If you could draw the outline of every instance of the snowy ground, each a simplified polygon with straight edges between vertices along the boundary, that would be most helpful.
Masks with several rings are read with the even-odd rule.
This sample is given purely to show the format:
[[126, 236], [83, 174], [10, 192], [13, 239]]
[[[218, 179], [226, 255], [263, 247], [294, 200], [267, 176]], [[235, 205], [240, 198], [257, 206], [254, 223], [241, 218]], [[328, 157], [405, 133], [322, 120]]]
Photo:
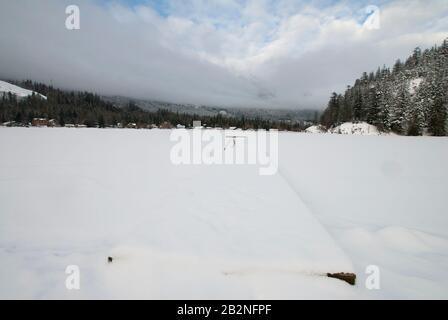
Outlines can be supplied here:
[[[278, 174], [271, 176], [259, 176], [257, 168], [252, 166], [173, 166], [169, 159], [170, 147], [169, 130], [135, 130], [0, 128], [0, 298], [54, 298], [75, 299], [98, 298], [246, 298], [251, 299], [274, 298], [355, 298], [448, 298], [448, 218], [447, 214], [448, 140], [444, 138], [383, 136], [352, 136], [317, 134], [280, 133]], [[81, 272], [81, 289], [68, 291], [65, 286], [66, 265], [79, 265]], [[368, 264], [380, 267], [380, 290], [367, 290], [364, 284]], [[359, 276], [356, 287], [322, 275], [327, 272], [354, 272]], [[107, 256], [115, 257], [112, 264], [107, 263]]]

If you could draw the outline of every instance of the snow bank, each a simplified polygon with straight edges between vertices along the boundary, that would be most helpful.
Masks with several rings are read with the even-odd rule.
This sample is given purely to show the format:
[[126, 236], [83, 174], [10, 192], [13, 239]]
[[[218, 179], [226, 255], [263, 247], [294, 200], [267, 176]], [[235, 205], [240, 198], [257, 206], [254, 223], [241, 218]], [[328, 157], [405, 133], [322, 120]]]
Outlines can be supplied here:
[[385, 133], [379, 131], [377, 127], [373, 125], [369, 124], [365, 122], [346, 122], [334, 128], [327, 130], [321, 125], [316, 125], [309, 127], [304, 132], [317, 134], [322, 133], [342, 134], [349, 135], [381, 135]]
[[[6, 94], [10, 92], [20, 98], [24, 98], [32, 95], [33, 91], [25, 89], [20, 87], [1, 80], [0, 81], [0, 95]], [[44, 99], [47, 99], [47, 97], [36, 92], [34, 92], [35, 94], [40, 96]]]
[[325, 133], [327, 132], [325, 128], [323, 126], [319, 125], [314, 125], [312, 126], [311, 126], [306, 129], [305, 128], [305, 132], [310, 133]]
[[330, 133], [342, 134], [351, 135], [379, 135], [381, 134], [377, 127], [373, 125], [369, 124], [365, 122], [359, 122], [355, 123], [351, 122], [346, 122], [334, 128], [329, 130]]

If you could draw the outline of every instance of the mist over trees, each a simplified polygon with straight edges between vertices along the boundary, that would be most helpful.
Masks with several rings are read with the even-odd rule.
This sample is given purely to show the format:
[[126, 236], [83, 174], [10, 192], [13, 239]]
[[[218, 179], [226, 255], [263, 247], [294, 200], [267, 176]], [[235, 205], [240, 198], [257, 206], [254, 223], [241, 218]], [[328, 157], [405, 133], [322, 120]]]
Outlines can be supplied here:
[[171, 111], [162, 109], [152, 112], [141, 109], [135, 102], [131, 101], [125, 106], [119, 107], [102, 99], [99, 95], [88, 92], [65, 91], [40, 83], [29, 81], [11, 82], [22, 87], [39, 93], [46, 96], [48, 100], [42, 99], [39, 95], [34, 94], [26, 98], [18, 98], [10, 93], [0, 95], [0, 123], [12, 121], [28, 126], [34, 118], [54, 119], [61, 126], [68, 124], [84, 125], [88, 127], [115, 127], [119, 125], [125, 127], [129, 124], [135, 124], [135, 127], [145, 128], [154, 125], [168, 127], [180, 124], [188, 127], [192, 125], [193, 120], [198, 120], [210, 127], [219, 127], [223, 128], [236, 127], [244, 129], [273, 129], [297, 131], [302, 129], [299, 123], [292, 123], [280, 121], [272, 121], [258, 118], [236, 117], [228, 117], [219, 114], [215, 116], [202, 116]]
[[[325, 110], [320, 117], [320, 123], [328, 129], [341, 123], [363, 121], [376, 126], [383, 131], [406, 135], [425, 135], [444, 136], [448, 134], [448, 37], [442, 44], [423, 51], [419, 48], [415, 48], [413, 53], [403, 62], [398, 59], [391, 69], [384, 66], [371, 73], [364, 72], [360, 78], [356, 80], [353, 86], [348, 86], [343, 94], [333, 93]], [[159, 126], [165, 124], [191, 126], [193, 120], [198, 120], [210, 127], [237, 127], [245, 129], [274, 129], [298, 131], [303, 129], [299, 123], [269, 120], [257, 118], [223, 116], [219, 114], [215, 116], [202, 116], [160, 109], [154, 112], [141, 109], [137, 104], [131, 101], [125, 107], [119, 107], [95, 94], [88, 92], [65, 91], [40, 83], [28, 81], [15, 82], [15, 84], [47, 96], [47, 100], [40, 98], [38, 94], [20, 99], [11, 93], [0, 96], [0, 123], [14, 121], [18, 123], [28, 124], [35, 118], [55, 119], [59, 125], [72, 124], [81, 124], [90, 127], [114, 127], [120, 125], [136, 124], [137, 127]]]
[[436, 136], [444, 136], [448, 134], [447, 122], [448, 94], [448, 37], [442, 44], [423, 51], [417, 47], [404, 63], [398, 59], [391, 70], [385, 66], [369, 73], [364, 72], [360, 78], [356, 80], [353, 86], [348, 86], [343, 94], [333, 93], [326, 109], [320, 119], [322, 125], [329, 128], [344, 122], [357, 121], [364, 121], [376, 126], [381, 130], [394, 132], [398, 134], [409, 135], [419, 135], [428, 134]]

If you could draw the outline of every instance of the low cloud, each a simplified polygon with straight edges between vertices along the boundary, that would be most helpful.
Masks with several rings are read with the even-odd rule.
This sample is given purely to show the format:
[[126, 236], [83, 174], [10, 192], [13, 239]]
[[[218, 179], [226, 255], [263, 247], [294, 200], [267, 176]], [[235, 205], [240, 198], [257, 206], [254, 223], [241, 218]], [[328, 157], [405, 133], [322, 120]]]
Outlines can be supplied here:
[[[380, 30], [368, 30], [361, 26], [367, 16], [365, 9], [369, 3], [345, 1], [326, 6], [317, 1], [307, 3], [292, 0], [268, 1], [197, 0], [193, 1], [167, 0], [162, 7], [143, 1], [129, 1], [111, 2], [88, 0], [73, 1], [49, 0], [43, 1], [19, 0], [0, 2], [0, 78], [31, 79], [53, 84], [58, 87], [95, 91], [100, 93], [177, 102], [231, 106], [249, 106], [287, 108], [323, 108], [331, 92], [342, 90], [364, 71], [373, 71], [380, 65], [392, 65], [396, 58], [406, 58], [415, 46], [428, 47], [438, 43], [448, 36], [448, 7], [445, 0], [419, 1], [393, 1], [377, 4], [380, 9]], [[65, 29], [65, 7], [75, 2], [81, 9], [81, 29], [73, 31]]]

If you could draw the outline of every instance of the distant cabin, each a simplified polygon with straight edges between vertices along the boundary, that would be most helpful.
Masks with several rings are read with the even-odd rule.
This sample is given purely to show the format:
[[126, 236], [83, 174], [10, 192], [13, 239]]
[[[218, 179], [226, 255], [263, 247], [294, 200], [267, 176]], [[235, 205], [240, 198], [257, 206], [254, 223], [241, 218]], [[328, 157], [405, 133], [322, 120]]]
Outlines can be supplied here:
[[172, 129], [173, 127], [173, 125], [169, 122], [166, 121], [164, 122], [161, 124], [160, 124], [159, 128], [162, 129]]
[[45, 118], [34, 118], [32, 121], [32, 126], [39, 127], [49, 126], [48, 125], [48, 120]]

